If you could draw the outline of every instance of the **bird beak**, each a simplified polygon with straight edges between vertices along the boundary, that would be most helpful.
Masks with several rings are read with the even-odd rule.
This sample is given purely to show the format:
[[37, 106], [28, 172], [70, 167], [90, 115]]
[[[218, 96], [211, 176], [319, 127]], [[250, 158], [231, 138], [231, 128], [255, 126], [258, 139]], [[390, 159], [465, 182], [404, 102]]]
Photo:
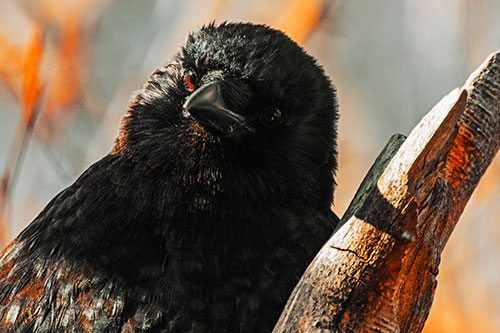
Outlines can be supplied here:
[[254, 133], [255, 129], [248, 125], [245, 117], [228, 109], [225, 103], [222, 95], [223, 83], [220, 81], [215, 81], [202, 86], [195, 91], [186, 101], [183, 106], [183, 117], [191, 117], [201, 124], [213, 129], [221, 133], [226, 137], [230, 138], [237, 141], [243, 137], [247, 136]]

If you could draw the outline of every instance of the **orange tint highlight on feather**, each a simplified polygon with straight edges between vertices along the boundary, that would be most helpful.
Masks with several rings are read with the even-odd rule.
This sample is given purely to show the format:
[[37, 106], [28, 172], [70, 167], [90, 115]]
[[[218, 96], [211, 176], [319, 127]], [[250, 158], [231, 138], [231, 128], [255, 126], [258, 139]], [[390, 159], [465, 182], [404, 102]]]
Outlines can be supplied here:
[[44, 31], [38, 24], [34, 24], [33, 31], [22, 59], [22, 102], [26, 124], [31, 124], [34, 119], [34, 111], [36, 106], [39, 101], [40, 94], [42, 90], [42, 84], [40, 78], [40, 67], [44, 46]]
[[30, 280], [28, 284], [26, 284], [24, 288], [19, 292], [18, 297], [21, 298], [25, 298], [33, 300], [37, 300], [41, 297], [43, 296], [44, 290], [44, 284], [45, 280], [40, 278], [35, 277]]

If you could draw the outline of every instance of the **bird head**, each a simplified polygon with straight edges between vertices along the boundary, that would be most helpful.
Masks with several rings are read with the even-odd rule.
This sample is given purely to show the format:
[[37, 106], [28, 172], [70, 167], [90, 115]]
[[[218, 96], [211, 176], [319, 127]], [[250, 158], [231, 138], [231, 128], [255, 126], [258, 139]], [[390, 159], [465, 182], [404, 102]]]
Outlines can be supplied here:
[[314, 193], [314, 201], [323, 208], [330, 206], [334, 185], [334, 173], [337, 166], [336, 134], [337, 109], [335, 92], [323, 70], [303, 49], [283, 33], [263, 25], [236, 23], [225, 23], [218, 25], [211, 24], [189, 35], [185, 44], [170, 63], [154, 72], [134, 100], [125, 118], [113, 152], [128, 155], [137, 160], [147, 159], [150, 165], [177, 165], [176, 169], [195, 170], [198, 175], [192, 177], [202, 182], [218, 181], [225, 188], [236, 185], [239, 180], [245, 182], [257, 192], [277, 192], [295, 192]]

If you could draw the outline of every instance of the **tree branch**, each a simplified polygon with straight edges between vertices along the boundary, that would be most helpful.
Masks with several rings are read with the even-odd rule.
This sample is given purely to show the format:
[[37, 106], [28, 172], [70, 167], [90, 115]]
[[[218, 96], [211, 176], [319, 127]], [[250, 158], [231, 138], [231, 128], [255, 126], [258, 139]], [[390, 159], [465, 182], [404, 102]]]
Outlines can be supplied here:
[[328, 332], [345, 331], [412, 332], [421, 330], [428, 315], [437, 283], [436, 279], [441, 253], [474, 189], [500, 147], [500, 52], [491, 56], [467, 81], [463, 89], [456, 89], [440, 101], [421, 121], [397, 150], [403, 139], [397, 136], [375, 163], [346, 213], [338, 230], [321, 250], [302, 277], [292, 294], [273, 332]]

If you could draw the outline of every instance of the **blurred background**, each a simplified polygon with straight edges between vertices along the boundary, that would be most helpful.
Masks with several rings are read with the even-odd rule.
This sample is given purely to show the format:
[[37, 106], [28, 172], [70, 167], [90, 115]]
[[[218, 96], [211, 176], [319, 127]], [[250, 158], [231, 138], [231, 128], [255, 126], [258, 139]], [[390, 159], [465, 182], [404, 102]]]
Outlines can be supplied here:
[[[84, 169], [110, 151], [131, 93], [139, 88], [153, 70], [167, 61], [183, 42], [186, 34], [211, 21], [249, 21], [267, 24], [285, 31], [320, 61], [337, 88], [341, 114], [340, 125], [340, 164], [334, 210], [341, 216], [366, 172], [393, 132], [407, 134], [438, 100], [454, 88], [462, 85], [468, 76], [492, 52], [500, 48], [500, 0], [442, 0], [355, 0], [349, 1], [293, 0], [257, 1], [227, 0], [208, 1], [198, 0], [0, 0], [0, 242], [2, 247], [20, 232], [60, 190], [72, 183]], [[500, 195], [500, 163], [498, 159], [490, 167], [468, 205], [443, 254], [435, 300], [424, 332], [500, 332]]]

